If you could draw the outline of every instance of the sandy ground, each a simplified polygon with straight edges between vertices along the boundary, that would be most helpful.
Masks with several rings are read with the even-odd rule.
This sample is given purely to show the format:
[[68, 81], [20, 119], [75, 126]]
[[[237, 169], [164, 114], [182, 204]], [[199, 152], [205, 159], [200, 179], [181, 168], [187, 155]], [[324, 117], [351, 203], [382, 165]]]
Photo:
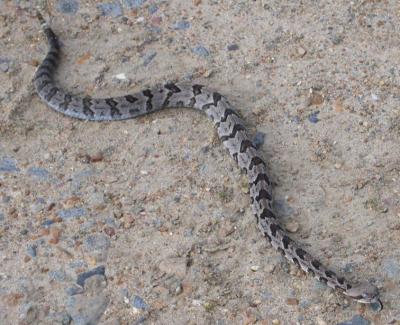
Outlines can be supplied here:
[[[400, 324], [400, 151], [399, 147], [400, 131], [400, 4], [394, 0], [335, 1], [131, 0], [102, 2], [67, 0], [59, 1], [0, 1], [0, 304], [1, 324], [318, 324]], [[217, 89], [231, 100], [259, 141], [273, 179], [277, 214], [306, 248], [339, 273], [356, 282], [368, 280], [379, 286], [385, 308], [381, 311], [348, 300], [292, 266], [261, 237], [250, 210], [246, 180], [220, 144], [210, 121], [196, 111], [172, 110], [124, 122], [89, 123], [71, 119], [50, 110], [36, 96], [30, 79], [48, 49], [32, 9], [38, 5], [63, 43], [63, 58], [56, 78], [62, 86], [78, 94], [101, 96], [132, 93], [146, 86], [170, 80], [194, 80]]]

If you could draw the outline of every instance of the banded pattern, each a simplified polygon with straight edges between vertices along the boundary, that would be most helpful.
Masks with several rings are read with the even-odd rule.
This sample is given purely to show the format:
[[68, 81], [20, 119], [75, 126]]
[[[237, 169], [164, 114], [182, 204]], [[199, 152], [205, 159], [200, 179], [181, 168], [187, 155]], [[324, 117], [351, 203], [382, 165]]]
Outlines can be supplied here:
[[47, 105], [65, 115], [84, 120], [101, 121], [120, 120], [132, 118], [167, 108], [193, 108], [204, 112], [214, 122], [223, 145], [241, 169], [247, 174], [250, 188], [251, 207], [263, 236], [281, 253], [289, 260], [327, 285], [362, 303], [380, 303], [378, 289], [371, 284], [366, 283], [355, 286], [351, 285], [348, 281], [329, 270], [292, 240], [283, 229], [272, 210], [271, 183], [266, 169], [266, 165], [250, 138], [243, 122], [226, 98], [219, 93], [208, 89], [201, 85], [177, 84], [169, 83], [157, 88], [146, 89], [138, 93], [119, 97], [103, 98], [79, 97], [68, 93], [56, 86], [52, 77], [57, 67], [60, 49], [56, 35], [39, 15], [46, 36], [49, 44], [49, 50], [45, 58], [37, 70], [33, 80], [38, 94]]

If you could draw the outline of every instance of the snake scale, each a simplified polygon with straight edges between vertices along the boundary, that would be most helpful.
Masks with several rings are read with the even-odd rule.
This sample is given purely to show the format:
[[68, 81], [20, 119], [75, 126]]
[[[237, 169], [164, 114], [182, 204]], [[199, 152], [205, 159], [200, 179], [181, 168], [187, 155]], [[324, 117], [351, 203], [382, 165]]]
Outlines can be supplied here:
[[326, 267], [304, 250], [293, 240], [288, 236], [272, 210], [271, 182], [268, 176], [265, 163], [250, 138], [242, 120], [234, 110], [228, 100], [218, 92], [212, 91], [199, 84], [192, 84], [168, 83], [158, 88], [146, 89], [137, 93], [120, 97], [104, 98], [79, 97], [71, 94], [56, 86], [53, 80], [53, 75], [58, 65], [60, 50], [59, 42], [55, 34], [40, 14], [37, 14], [50, 47], [45, 58], [36, 71], [34, 78], [34, 85], [39, 96], [48, 106], [65, 115], [83, 120], [100, 121], [120, 120], [133, 118], [167, 108], [192, 108], [204, 112], [214, 123], [221, 141], [239, 167], [247, 174], [250, 190], [251, 207], [263, 236], [284, 256], [291, 262], [295, 263], [302, 269], [330, 287], [359, 302], [369, 304], [376, 303], [382, 308], [378, 290], [375, 286], [367, 282], [356, 285], [352, 285], [344, 278], [337, 275]]

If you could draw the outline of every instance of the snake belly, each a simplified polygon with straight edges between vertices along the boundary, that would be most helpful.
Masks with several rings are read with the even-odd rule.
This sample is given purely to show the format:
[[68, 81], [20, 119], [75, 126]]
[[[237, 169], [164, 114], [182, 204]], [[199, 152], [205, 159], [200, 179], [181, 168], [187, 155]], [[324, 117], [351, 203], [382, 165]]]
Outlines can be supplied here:
[[205, 113], [214, 123], [221, 141], [239, 167], [247, 174], [250, 190], [251, 207], [261, 233], [272, 245], [276, 249], [291, 262], [295, 263], [303, 270], [327, 285], [362, 303], [380, 303], [378, 289], [373, 285], [368, 283], [355, 286], [325, 267], [290, 238], [277, 219], [272, 209], [271, 181], [268, 176], [265, 163], [254, 145], [242, 120], [232, 107], [228, 100], [218, 92], [212, 91], [200, 84], [170, 83], [133, 94], [118, 97], [102, 98], [81, 97], [73, 95], [58, 87], [53, 80], [53, 76], [59, 62], [60, 48], [58, 40], [55, 34], [39, 13], [38, 16], [49, 44], [48, 53], [36, 71], [33, 81], [37, 92], [40, 97], [48, 106], [65, 115], [83, 120], [98, 121], [110, 121], [134, 118], [167, 108], [190, 108], [199, 110]]

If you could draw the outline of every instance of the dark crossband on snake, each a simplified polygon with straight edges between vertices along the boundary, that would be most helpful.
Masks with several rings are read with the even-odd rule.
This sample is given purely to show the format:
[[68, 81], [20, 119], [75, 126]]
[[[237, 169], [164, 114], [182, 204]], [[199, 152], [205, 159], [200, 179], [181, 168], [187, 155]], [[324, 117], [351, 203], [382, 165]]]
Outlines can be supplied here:
[[46, 35], [49, 47], [47, 55], [36, 71], [33, 81], [38, 94], [45, 103], [53, 109], [67, 116], [83, 120], [98, 121], [110, 121], [134, 118], [168, 108], [190, 108], [202, 111], [214, 122], [219, 138], [230, 155], [247, 176], [250, 189], [250, 198], [252, 211], [262, 234], [272, 246], [291, 262], [297, 264], [300, 268], [328, 286], [361, 303], [378, 305], [378, 309], [382, 309], [382, 305], [377, 287], [367, 282], [355, 285], [324, 266], [320, 261], [309, 254], [289, 237], [272, 210], [271, 182], [266, 169], [266, 165], [259, 152], [254, 145], [242, 120], [225, 97], [218, 92], [212, 91], [199, 84], [169, 83], [159, 87], [147, 89], [140, 92], [119, 97], [101, 98], [82, 97], [76, 96], [58, 87], [53, 80], [53, 76], [58, 65], [60, 53], [60, 47], [57, 37], [40, 14], [37, 14]]

